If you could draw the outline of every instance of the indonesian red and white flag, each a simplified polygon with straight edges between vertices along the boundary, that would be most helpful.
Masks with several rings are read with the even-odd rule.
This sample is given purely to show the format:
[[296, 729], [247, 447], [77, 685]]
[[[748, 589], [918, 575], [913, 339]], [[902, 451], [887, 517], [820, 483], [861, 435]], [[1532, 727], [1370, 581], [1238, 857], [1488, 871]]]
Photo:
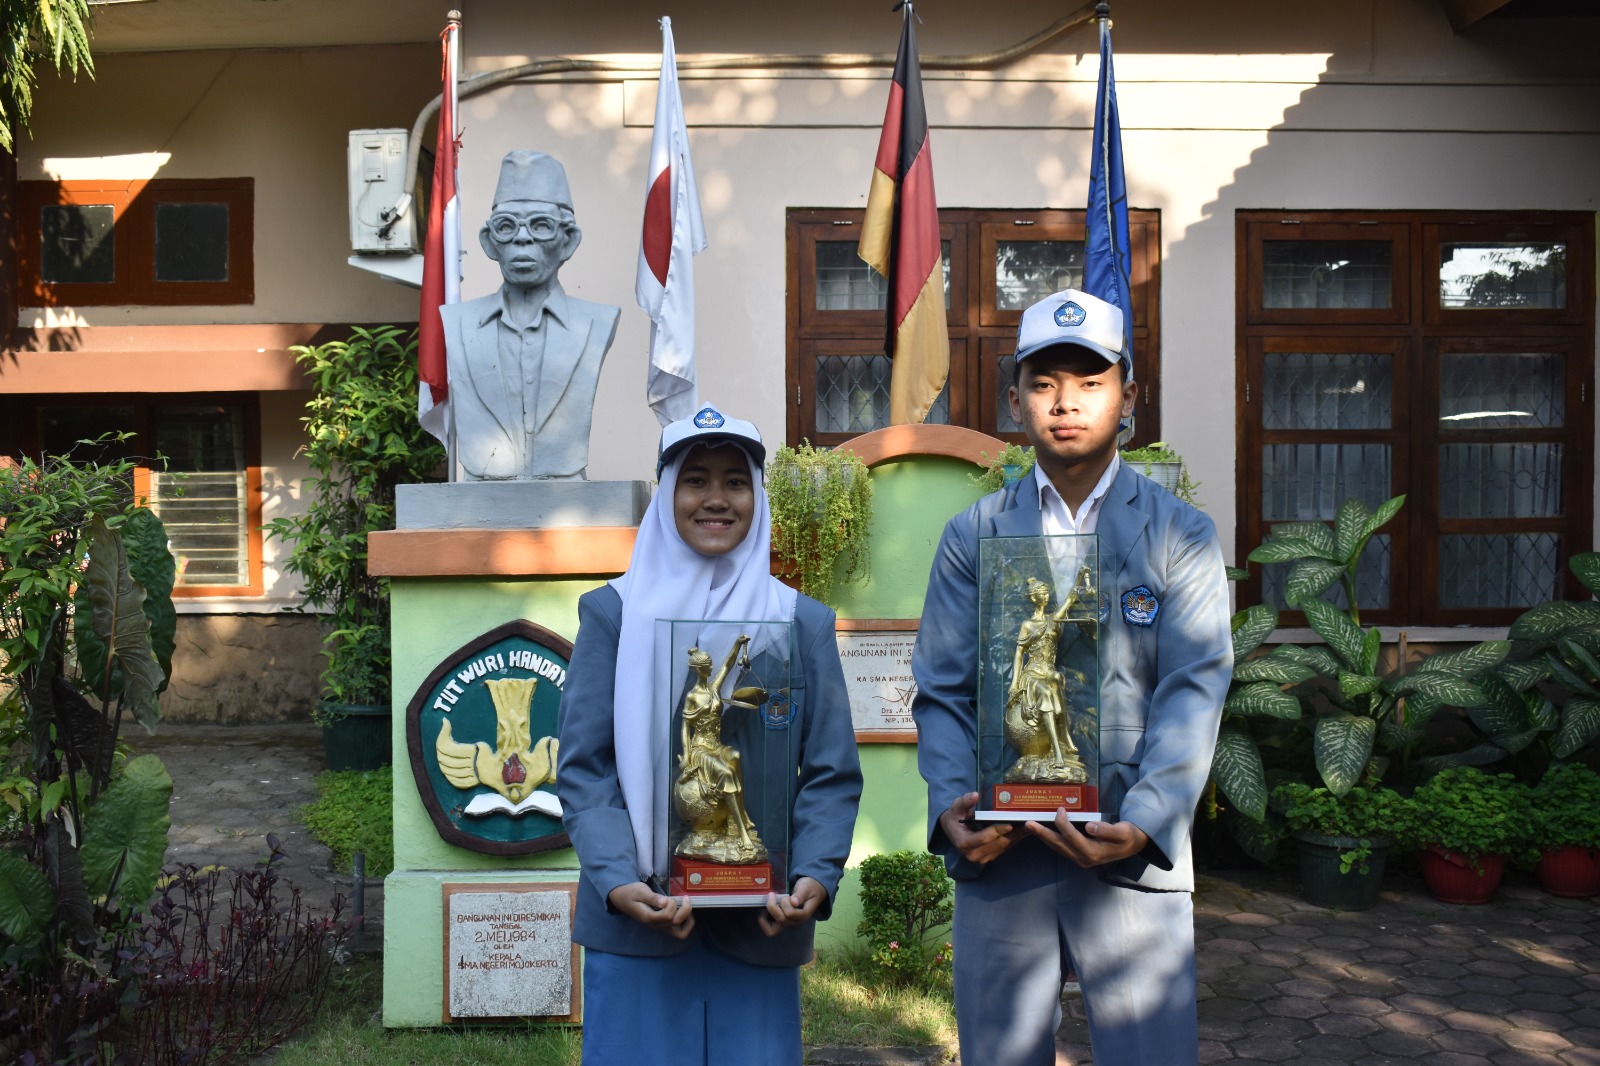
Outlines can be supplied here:
[[418, 346], [418, 418], [423, 428], [448, 445], [449, 421], [449, 392], [445, 338], [439, 307], [460, 302], [461, 231], [457, 185], [457, 159], [459, 144], [457, 129], [457, 76], [459, 60], [459, 23], [451, 21], [441, 35], [443, 47], [443, 85], [424, 258]]
[[659, 20], [664, 37], [635, 298], [652, 320], [646, 399], [662, 425], [695, 414], [699, 406], [695, 359], [695, 314], [692, 258], [707, 246], [679, 90], [670, 17]]

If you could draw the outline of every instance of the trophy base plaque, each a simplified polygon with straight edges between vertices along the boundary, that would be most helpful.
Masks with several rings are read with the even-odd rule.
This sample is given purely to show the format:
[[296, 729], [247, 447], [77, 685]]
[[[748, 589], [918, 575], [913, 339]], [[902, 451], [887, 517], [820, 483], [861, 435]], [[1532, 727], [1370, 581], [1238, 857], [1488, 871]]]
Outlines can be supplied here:
[[764, 906], [769, 893], [774, 891], [771, 863], [728, 865], [674, 857], [671, 862], [669, 894], [690, 898], [696, 907]]
[[1052, 820], [1059, 809], [1065, 808], [1071, 821], [1097, 821], [1101, 816], [1098, 808], [1098, 789], [1089, 785], [1016, 782], [993, 785], [990, 791], [991, 807], [975, 811], [973, 816], [976, 821], [1037, 821]]

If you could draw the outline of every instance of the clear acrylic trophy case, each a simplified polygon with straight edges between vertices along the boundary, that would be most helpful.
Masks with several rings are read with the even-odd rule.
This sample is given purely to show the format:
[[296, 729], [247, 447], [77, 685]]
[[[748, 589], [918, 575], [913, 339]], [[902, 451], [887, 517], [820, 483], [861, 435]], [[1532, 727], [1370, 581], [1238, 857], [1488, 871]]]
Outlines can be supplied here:
[[663, 700], [670, 706], [669, 758], [666, 770], [668, 893], [691, 898], [696, 906], [763, 906], [770, 891], [787, 891], [790, 824], [796, 766], [792, 725], [792, 626], [790, 622], [674, 620], [664, 623], [670, 630], [671, 659], [665, 671]]
[[1048, 821], [1063, 807], [1074, 822], [1099, 819], [1100, 694], [1099, 633], [1110, 606], [1101, 589], [1098, 538], [1092, 535], [988, 538], [979, 540], [979, 646], [977, 710], [978, 804], [974, 816], [977, 821]]

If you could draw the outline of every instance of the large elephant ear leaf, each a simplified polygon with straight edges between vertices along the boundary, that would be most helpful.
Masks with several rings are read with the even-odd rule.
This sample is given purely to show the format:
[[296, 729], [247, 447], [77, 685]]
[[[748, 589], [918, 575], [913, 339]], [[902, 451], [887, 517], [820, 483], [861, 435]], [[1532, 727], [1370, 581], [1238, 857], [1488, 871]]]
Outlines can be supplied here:
[[1313, 744], [1315, 764], [1329, 791], [1336, 796], [1342, 796], [1359, 782], [1371, 757], [1376, 733], [1376, 722], [1370, 718], [1341, 713], [1321, 717], [1316, 724]]
[[129, 909], [143, 906], [153, 893], [166, 850], [172, 780], [161, 761], [151, 754], [131, 759], [117, 778], [86, 815], [82, 856], [85, 878], [93, 895], [113, 895]]
[[1270, 605], [1255, 604], [1235, 614], [1231, 622], [1234, 657], [1236, 662], [1241, 661], [1264, 642], [1278, 625], [1278, 611]]
[[1561, 723], [1552, 744], [1552, 754], [1559, 758], [1568, 758], [1600, 734], [1600, 702], [1584, 698], [1572, 698], [1562, 712]]
[[1600, 553], [1590, 551], [1575, 554], [1568, 561], [1569, 568], [1591, 593], [1600, 592]]
[[0, 850], [0, 935], [17, 944], [30, 948], [43, 936], [55, 911], [56, 899], [48, 881], [42, 872], [21, 857], [9, 851]]
[[[158, 716], [157, 695], [165, 677], [151, 647], [151, 625], [143, 610], [145, 592], [131, 574], [126, 546], [119, 534], [109, 528], [103, 518], [95, 516], [89, 529], [89, 554], [82, 591], [91, 609], [90, 625], [93, 633], [124, 677], [122, 699], [140, 723], [153, 733]], [[106, 677], [105, 656], [98, 661], [99, 672], [91, 674], [89, 662], [83, 662], [88, 682], [99, 693]]]
[[1364, 526], [1373, 514], [1359, 498], [1349, 498], [1341, 505], [1336, 514], [1334, 526], [1336, 546], [1335, 553], [1342, 566], [1347, 566], [1353, 563], [1364, 541]]
[[1263, 764], [1255, 742], [1245, 730], [1226, 724], [1220, 731], [1213, 757], [1212, 775], [1219, 789], [1239, 812], [1258, 822], [1265, 817], [1267, 796]]
[[150, 623], [151, 646], [163, 675], [158, 691], [164, 690], [171, 675], [171, 662], [175, 647], [176, 617], [171, 595], [175, 584], [176, 566], [162, 520], [149, 508], [139, 508], [131, 512], [121, 529], [128, 555], [130, 573], [145, 592], [143, 611]]

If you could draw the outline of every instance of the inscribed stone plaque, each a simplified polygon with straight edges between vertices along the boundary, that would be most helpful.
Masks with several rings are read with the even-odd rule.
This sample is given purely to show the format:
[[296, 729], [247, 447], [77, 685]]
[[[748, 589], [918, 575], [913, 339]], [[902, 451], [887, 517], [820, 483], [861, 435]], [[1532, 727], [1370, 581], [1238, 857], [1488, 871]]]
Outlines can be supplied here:
[[445, 956], [445, 1021], [466, 1018], [544, 1017], [554, 1020], [577, 1020], [579, 1013], [574, 978], [578, 970], [571, 932], [575, 883], [514, 884], [444, 884]]
[[914, 629], [846, 629], [841, 626], [837, 635], [854, 725], [859, 740], [915, 740], [915, 727], [911, 715], [911, 705], [916, 689], [911, 670], [911, 658], [917, 635]]

